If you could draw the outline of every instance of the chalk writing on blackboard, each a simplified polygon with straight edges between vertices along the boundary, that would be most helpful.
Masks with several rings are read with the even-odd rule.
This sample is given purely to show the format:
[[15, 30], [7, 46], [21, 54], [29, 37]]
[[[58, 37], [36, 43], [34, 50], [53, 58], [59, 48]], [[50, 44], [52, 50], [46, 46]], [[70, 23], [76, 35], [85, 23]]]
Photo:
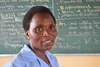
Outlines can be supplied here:
[[49, 50], [53, 53], [57, 54], [80, 53], [100, 53], [100, 0], [0, 0], [0, 47], [0, 54], [15, 54], [19, 52], [20, 50], [24, 45], [25, 44], [29, 43], [27, 38], [26, 37], [22, 27], [22, 21], [23, 17], [27, 11], [27, 10], [33, 6], [40, 5], [46, 6], [46, 7], [50, 8], [50, 9], [54, 15], [56, 19], [57, 25], [58, 36], [55, 44], [52, 50]]

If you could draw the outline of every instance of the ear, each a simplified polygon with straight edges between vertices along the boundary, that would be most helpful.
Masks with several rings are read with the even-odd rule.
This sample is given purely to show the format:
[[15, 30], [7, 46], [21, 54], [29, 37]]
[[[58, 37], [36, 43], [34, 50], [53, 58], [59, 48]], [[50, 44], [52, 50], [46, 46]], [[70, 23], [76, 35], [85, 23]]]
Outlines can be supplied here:
[[25, 33], [28, 39], [30, 39], [29, 31], [25, 31]]

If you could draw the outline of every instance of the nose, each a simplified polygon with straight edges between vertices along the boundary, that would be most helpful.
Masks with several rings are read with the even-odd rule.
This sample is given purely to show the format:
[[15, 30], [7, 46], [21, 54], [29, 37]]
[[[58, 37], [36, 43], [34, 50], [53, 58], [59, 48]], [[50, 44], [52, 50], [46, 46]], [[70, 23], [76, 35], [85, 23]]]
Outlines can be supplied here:
[[43, 33], [43, 36], [46, 37], [50, 35], [49, 31], [45, 30]]

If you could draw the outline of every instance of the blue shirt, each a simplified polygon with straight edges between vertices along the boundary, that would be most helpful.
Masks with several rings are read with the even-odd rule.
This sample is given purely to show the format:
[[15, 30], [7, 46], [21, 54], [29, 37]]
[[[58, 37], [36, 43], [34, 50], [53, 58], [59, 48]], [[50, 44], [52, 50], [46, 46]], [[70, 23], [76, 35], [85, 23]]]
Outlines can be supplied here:
[[[19, 53], [8, 62], [2, 67], [49, 67], [49, 65], [40, 58], [37, 56], [35, 54], [28, 46], [29, 45], [24, 45], [24, 46]], [[46, 51], [46, 55], [49, 60], [51, 65], [53, 66], [51, 67], [59, 67], [56, 57], [53, 55], [48, 51]]]

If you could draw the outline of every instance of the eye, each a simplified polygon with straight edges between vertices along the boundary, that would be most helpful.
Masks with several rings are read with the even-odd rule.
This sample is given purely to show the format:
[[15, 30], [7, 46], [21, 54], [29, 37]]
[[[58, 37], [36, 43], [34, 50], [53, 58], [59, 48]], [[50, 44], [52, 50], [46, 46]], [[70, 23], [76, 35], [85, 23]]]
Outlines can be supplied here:
[[39, 27], [40, 28], [36, 28], [36, 32], [42, 32], [43, 30], [43, 28]]
[[50, 30], [55, 31], [56, 31], [56, 26], [52, 25], [50, 26]]

